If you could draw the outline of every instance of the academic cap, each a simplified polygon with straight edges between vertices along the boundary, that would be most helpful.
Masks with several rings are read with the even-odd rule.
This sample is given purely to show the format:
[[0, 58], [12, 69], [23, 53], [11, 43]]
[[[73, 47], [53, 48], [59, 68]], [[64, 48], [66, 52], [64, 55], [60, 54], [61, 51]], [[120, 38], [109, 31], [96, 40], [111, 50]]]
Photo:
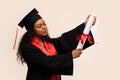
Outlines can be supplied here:
[[[38, 12], [35, 8], [29, 12], [20, 22], [18, 25], [22, 28], [25, 27], [27, 31], [28, 29], [29, 31], [30, 27], [33, 27], [35, 22], [39, 19], [43, 18], [38, 14]], [[16, 45], [17, 38], [18, 32], [18, 27], [16, 31], [15, 41], [14, 42], [13, 49], [15, 49]]]
[[29, 28], [34, 26], [34, 24], [37, 20], [42, 18], [38, 13], [38, 12], [35, 8], [29, 12], [20, 22], [18, 25], [22, 28], [25, 27], [28, 31], [29, 29]]

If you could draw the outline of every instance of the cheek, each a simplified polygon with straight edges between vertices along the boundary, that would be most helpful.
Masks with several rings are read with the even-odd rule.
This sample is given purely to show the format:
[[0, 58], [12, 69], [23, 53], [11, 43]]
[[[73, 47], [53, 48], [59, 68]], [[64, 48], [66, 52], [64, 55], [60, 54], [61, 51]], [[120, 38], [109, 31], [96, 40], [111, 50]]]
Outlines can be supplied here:
[[41, 30], [36, 30], [36, 34], [39, 35], [41, 35], [42, 31], [41, 33]]

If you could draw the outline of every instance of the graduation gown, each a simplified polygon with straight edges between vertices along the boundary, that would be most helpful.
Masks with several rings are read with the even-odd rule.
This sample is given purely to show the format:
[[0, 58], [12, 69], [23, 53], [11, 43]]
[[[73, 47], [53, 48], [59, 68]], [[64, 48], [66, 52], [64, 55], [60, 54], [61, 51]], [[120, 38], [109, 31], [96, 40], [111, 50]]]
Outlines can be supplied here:
[[[28, 68], [28, 70], [26, 80], [50, 80], [50, 77], [54, 74], [68, 75], [72, 75], [73, 73], [73, 65], [72, 50], [76, 48], [78, 43], [78, 41], [76, 39], [77, 36], [82, 33], [85, 26], [84, 23], [83, 23], [72, 30], [62, 34], [59, 38], [54, 38], [51, 40], [58, 54], [59, 55], [53, 56], [47, 56], [39, 49], [30, 43], [22, 44], [21, 48], [21, 52], [24, 59], [27, 64]], [[93, 44], [90, 44], [87, 40], [83, 48], [84, 49], [85, 49], [90, 46]], [[91, 31], [90, 34], [92, 37]]]

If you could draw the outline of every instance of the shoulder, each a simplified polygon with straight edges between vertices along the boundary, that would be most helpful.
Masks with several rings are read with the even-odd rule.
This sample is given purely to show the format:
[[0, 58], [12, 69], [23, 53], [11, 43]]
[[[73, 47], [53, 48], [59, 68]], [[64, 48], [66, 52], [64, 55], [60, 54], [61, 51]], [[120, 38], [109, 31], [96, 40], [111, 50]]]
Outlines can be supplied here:
[[21, 48], [34, 48], [34, 46], [30, 43], [23, 43], [21, 46]]
[[39, 49], [30, 43], [25, 43], [20, 46], [22, 52], [23, 51], [39, 51]]

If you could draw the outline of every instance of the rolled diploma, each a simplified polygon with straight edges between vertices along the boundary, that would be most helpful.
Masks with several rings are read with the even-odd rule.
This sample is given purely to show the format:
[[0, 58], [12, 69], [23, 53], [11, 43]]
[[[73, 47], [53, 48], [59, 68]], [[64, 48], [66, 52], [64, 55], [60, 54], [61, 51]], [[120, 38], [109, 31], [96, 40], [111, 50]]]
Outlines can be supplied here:
[[[91, 28], [94, 20], [94, 17], [92, 16], [90, 16], [88, 21], [83, 31], [84, 34], [89, 34]], [[86, 36], [83, 42], [83, 45], [80, 40], [77, 46], [77, 49], [80, 48], [82, 49], [87, 38], [87, 36]]]

